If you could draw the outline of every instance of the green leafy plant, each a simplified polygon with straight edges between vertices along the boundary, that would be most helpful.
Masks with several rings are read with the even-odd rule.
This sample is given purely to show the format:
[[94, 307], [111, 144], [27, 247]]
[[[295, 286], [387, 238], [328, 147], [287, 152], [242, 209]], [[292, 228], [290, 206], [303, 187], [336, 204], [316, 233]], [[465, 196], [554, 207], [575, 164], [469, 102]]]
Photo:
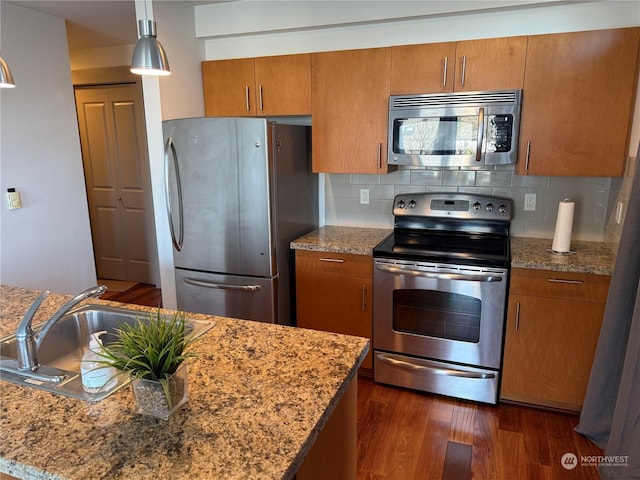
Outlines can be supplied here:
[[158, 381], [161, 385], [168, 408], [172, 408], [172, 400], [175, 396], [172, 386], [176, 384], [173, 376], [181, 365], [187, 358], [196, 357], [197, 353], [184, 351], [197, 340], [183, 312], [175, 312], [170, 316], [161, 315], [159, 308], [155, 313], [149, 313], [146, 318], [136, 318], [135, 325], [126, 324], [116, 330], [116, 340], [102, 347], [100, 354], [103, 359], [101, 363], [115, 367], [119, 371], [128, 373], [132, 378]]
[[116, 330], [116, 341], [103, 346], [101, 356], [105, 359], [104, 363], [111, 365], [120, 371], [127, 372], [134, 378], [141, 378], [158, 381], [165, 379], [174, 374], [181, 364], [188, 358], [198, 356], [193, 352], [184, 352], [196, 340], [183, 312], [176, 312], [171, 316], [163, 316], [159, 309], [154, 313], [149, 313], [146, 319], [137, 318], [134, 325], [126, 324]]

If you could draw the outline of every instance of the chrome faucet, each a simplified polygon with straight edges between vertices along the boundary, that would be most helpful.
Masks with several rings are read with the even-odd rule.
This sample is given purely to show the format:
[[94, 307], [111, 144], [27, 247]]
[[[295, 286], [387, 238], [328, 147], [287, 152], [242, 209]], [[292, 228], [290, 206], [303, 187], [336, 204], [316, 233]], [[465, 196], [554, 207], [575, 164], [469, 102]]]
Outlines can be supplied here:
[[43, 291], [32, 304], [20, 322], [16, 330], [17, 362], [18, 370], [23, 371], [35, 371], [39, 368], [38, 355], [38, 351], [44, 339], [50, 330], [62, 316], [66, 314], [80, 302], [91, 297], [97, 297], [104, 293], [108, 288], [103, 285], [99, 285], [88, 289], [80, 293], [66, 303], [52, 316], [47, 320], [37, 333], [33, 331], [32, 326], [33, 317], [45, 298], [49, 295], [49, 291]]

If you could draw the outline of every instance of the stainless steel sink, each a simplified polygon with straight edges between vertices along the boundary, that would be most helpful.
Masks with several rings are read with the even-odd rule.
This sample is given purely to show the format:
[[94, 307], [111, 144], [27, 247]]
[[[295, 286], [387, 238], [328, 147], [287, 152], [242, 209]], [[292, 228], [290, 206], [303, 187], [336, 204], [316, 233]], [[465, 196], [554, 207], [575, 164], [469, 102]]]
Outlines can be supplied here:
[[[116, 330], [124, 324], [134, 324], [137, 319], [145, 320], [147, 313], [139, 311], [100, 305], [87, 305], [71, 312], [58, 320], [48, 333], [38, 351], [39, 369], [55, 368], [64, 372], [65, 376], [64, 380], [58, 383], [40, 381], [34, 378], [15, 373], [15, 369], [9, 368], [9, 364], [14, 364], [17, 357], [15, 334], [0, 340], [0, 371], [2, 380], [67, 396], [92, 402], [100, 401], [131, 382], [126, 375], [119, 376], [117, 385], [107, 391], [91, 394], [83, 391], [80, 373], [80, 362], [89, 342], [91, 333], [106, 331], [101, 337], [105, 346], [114, 341]], [[187, 318], [188, 323], [195, 336], [201, 336], [213, 327], [213, 323]]]

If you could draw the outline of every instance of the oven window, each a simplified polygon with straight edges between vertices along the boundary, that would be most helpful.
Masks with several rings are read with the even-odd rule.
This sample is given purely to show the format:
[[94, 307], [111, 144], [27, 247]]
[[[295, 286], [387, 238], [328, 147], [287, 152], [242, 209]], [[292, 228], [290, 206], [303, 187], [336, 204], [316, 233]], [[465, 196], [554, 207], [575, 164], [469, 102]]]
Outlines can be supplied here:
[[393, 291], [393, 329], [401, 332], [425, 336], [475, 343], [479, 343], [481, 310], [481, 301], [476, 298], [459, 294], [427, 290], [419, 290], [403, 289]]
[[464, 116], [394, 119], [393, 152], [400, 154], [431, 155], [472, 155], [476, 153], [477, 147], [478, 123], [478, 115]]

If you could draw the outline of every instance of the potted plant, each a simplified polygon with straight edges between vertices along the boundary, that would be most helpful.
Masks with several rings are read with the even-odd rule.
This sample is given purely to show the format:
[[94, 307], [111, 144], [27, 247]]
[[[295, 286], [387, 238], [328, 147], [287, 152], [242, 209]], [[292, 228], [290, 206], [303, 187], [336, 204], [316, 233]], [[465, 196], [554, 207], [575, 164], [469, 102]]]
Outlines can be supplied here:
[[156, 313], [151, 313], [145, 318], [137, 318], [134, 325], [126, 324], [116, 330], [116, 340], [103, 346], [101, 355], [104, 359], [103, 363], [108, 364], [123, 372], [128, 373], [132, 378], [132, 386], [137, 412], [166, 420], [174, 412], [188, 400], [187, 391], [186, 364], [182, 363], [188, 358], [195, 357], [196, 353], [184, 351], [196, 340], [183, 312], [175, 312], [170, 316], [163, 316], [158, 308]]

